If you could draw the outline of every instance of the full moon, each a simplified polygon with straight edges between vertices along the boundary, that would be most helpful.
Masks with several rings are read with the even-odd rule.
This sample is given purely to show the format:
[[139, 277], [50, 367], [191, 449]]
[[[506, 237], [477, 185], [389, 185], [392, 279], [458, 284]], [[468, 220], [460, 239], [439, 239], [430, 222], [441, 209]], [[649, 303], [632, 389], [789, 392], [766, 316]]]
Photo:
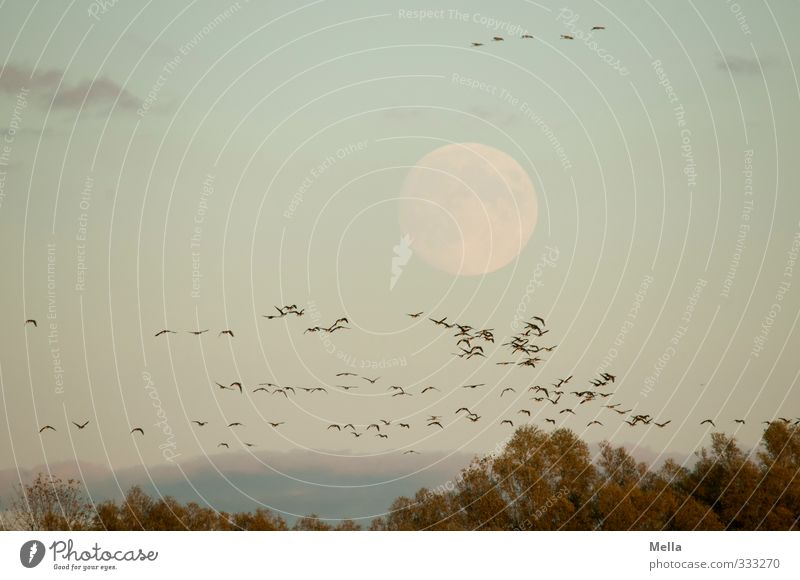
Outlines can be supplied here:
[[486, 145], [475, 143], [458, 143], [437, 148], [420, 159], [408, 173], [401, 192], [399, 218], [402, 232], [410, 238], [413, 252], [435, 268], [456, 275], [480, 275], [500, 269], [516, 258], [529, 240], [537, 221], [538, 207], [535, 190], [525, 170], [508, 154]]

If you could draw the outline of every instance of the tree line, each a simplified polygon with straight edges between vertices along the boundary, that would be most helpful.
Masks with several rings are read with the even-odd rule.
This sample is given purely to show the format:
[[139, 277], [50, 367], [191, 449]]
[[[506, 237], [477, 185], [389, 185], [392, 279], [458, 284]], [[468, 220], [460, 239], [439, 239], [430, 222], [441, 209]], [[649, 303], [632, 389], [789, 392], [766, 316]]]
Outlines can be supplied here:
[[[797, 530], [800, 525], [800, 425], [773, 421], [764, 432], [759, 447], [751, 452], [743, 451], [732, 436], [713, 432], [710, 447], [699, 450], [692, 466], [687, 468], [668, 458], [658, 470], [636, 461], [626, 449], [603, 442], [594, 462], [588, 445], [567, 428], [546, 432], [534, 426], [519, 427], [501, 451], [476, 458], [453, 479], [433, 490], [422, 487], [413, 497], [397, 497], [384, 515], [364, 524], [364, 529], [377, 530]], [[39, 474], [32, 482], [17, 486], [0, 522], [3, 529], [50, 530], [362, 530], [362, 525], [351, 520], [332, 523], [312, 514], [299, 518], [291, 528], [283, 517], [267, 509], [228, 513], [192, 502], [182, 503], [171, 497], [152, 498], [138, 486], [131, 487], [121, 501], [109, 500], [93, 505], [86, 501], [80, 481]]]

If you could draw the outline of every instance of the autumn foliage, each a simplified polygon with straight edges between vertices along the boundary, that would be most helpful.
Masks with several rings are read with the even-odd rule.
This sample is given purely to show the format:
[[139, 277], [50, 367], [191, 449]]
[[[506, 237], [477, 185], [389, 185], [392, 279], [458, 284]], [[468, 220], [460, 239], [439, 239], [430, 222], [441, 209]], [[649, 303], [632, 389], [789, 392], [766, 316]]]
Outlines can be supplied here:
[[[593, 458], [588, 445], [567, 429], [556, 429], [549, 433], [531, 425], [519, 428], [499, 453], [476, 458], [452, 480], [434, 490], [419, 489], [413, 497], [397, 497], [386, 514], [371, 521], [370, 530], [797, 530], [800, 525], [800, 427], [775, 421], [764, 432], [759, 450], [744, 452], [732, 437], [714, 432], [709, 449], [702, 449], [690, 469], [668, 459], [658, 470], [650, 470], [623, 449], [604, 442]], [[130, 488], [122, 502], [106, 501], [93, 506], [85, 501], [79, 481], [38, 476], [32, 483], [20, 487], [3, 515], [3, 525], [9, 529], [52, 530], [290, 530], [283, 518], [267, 509], [227, 514], [193, 502], [183, 504], [170, 497], [152, 498], [137, 487]], [[299, 518], [291, 530], [360, 530], [360, 525], [348, 519], [334, 524], [314, 514]]]

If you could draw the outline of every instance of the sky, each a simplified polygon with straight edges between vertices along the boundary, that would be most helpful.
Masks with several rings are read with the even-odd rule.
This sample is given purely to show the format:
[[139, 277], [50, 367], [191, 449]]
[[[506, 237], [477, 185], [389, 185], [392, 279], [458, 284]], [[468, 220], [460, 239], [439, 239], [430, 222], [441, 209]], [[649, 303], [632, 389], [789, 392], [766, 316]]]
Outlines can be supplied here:
[[[544, 2], [384, 2], [74, 2], [56, 5], [18, 0], [0, 3], [0, 265], [4, 274], [0, 296], [0, 479], [7, 487], [36, 470], [86, 473], [103, 496], [117, 494], [136, 479], [162, 492], [243, 510], [266, 505], [286, 515], [313, 511], [332, 517], [379, 515], [395, 496], [451, 478], [473, 455], [496, 451], [512, 432], [501, 420], [523, 423], [519, 408], [532, 410], [531, 423], [547, 429], [552, 410], [531, 400], [527, 387], [573, 376], [570, 386], [584, 387], [602, 371], [616, 375], [611, 401], [670, 423], [666, 428], [632, 427], [598, 403], [557, 421], [586, 440], [635, 447], [651, 460], [690, 456], [711, 439], [706, 417], [749, 449], [757, 446], [764, 420], [799, 415], [797, 322], [800, 315], [800, 209], [798, 41], [787, 24], [800, 21], [796, 1]], [[503, 366], [505, 342], [534, 314], [546, 320], [551, 351], [536, 368]], [[484, 358], [455, 357], [455, 339], [428, 316], [494, 330]], [[389, 438], [351, 436], [326, 426], [351, 422], [363, 427], [384, 418]], [[284, 396], [252, 392], [262, 382], [329, 390]], [[349, 328], [332, 334], [303, 332], [348, 317]], [[306, 310], [302, 317], [263, 318], [290, 303]], [[473, 248], [495, 243], [509, 256], [494, 262]], [[470, 223], [463, 246], [445, 235], [456, 224]], [[482, 415], [474, 425], [453, 413], [463, 404]], [[340, 371], [381, 378], [373, 385], [360, 378], [336, 377]], [[401, 385], [414, 396], [393, 398], [390, 385]], [[462, 217], [427, 210], [434, 200]], [[445, 429], [427, 426], [428, 415], [442, 415]], [[244, 394], [215, 386], [242, 381]], [[478, 269], [459, 275], [462, 257]], [[425, 159], [444, 158], [444, 165], [428, 168]], [[369, 501], [358, 490], [372, 485]], [[347, 501], [331, 490], [347, 488]], [[210, 329], [198, 338], [185, 331]]]

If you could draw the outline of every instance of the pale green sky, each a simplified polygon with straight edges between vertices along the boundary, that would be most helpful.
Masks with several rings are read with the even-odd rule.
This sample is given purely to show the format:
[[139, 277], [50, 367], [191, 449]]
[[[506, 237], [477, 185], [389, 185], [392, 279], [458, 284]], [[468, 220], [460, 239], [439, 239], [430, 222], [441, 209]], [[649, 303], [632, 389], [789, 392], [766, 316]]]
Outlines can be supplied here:
[[[800, 52], [792, 25], [800, 20], [796, 1], [632, 2], [460, 2], [457, 15], [449, 3], [334, 2], [118, 3], [102, 13], [91, 2], [33, 3], [20, 0], [0, 3], [0, 123], [9, 150], [0, 149], [0, 266], [4, 275], [0, 299], [1, 471], [78, 460], [114, 469], [163, 463], [158, 418], [142, 373], [151, 377], [181, 460], [200, 458], [206, 468], [219, 460], [218, 442], [259, 444], [238, 460], [245, 469], [267, 469], [271, 452], [307, 449], [310, 466], [320, 454], [367, 455], [360, 471], [380, 460], [407, 474], [428, 464], [408, 462], [398, 449], [467, 454], [490, 451], [509, 434], [498, 422], [524, 407], [541, 411], [534, 423], [552, 412], [527, 400], [526, 386], [573, 374], [581, 387], [602, 367], [619, 376], [613, 400], [673, 423], [667, 429], [631, 429], [598, 404], [563, 422], [591, 442], [602, 440], [685, 456], [708, 441], [705, 417], [733, 433], [733, 418], [748, 418], [736, 434], [747, 447], [756, 444], [764, 418], [798, 415], [796, 327], [800, 293], [788, 253], [800, 231], [799, 175], [800, 92], [794, 63]], [[393, 248], [401, 241], [397, 205], [407, 168], [435, 148], [453, 142], [481, 142], [509, 154], [527, 171], [538, 194], [539, 224], [516, 262], [485, 276], [460, 278], [435, 270], [413, 254], [391, 290]], [[423, 319], [414, 324], [404, 313], [419, 310], [493, 330], [505, 340], [522, 300], [548, 321], [556, 349], [538, 370], [494, 365], [505, 353], [467, 361], [451, 357], [455, 341]], [[345, 362], [399, 360], [401, 366], [363, 373], [383, 377], [373, 388], [364, 381], [358, 395], [242, 396], [215, 388], [213, 381], [274, 382], [296, 386], [332, 385]], [[370, 423], [379, 418], [409, 419], [417, 428], [358, 439], [324, 429], [329, 422]], [[324, 342], [304, 330], [314, 310], [324, 324], [346, 314], [354, 328]], [[462, 403], [480, 408], [481, 423], [457, 422], [443, 431], [425, 428], [425, 416], [442, 413], [449, 424]], [[307, 306], [301, 320], [265, 321], [274, 303]], [[462, 381], [517, 387], [517, 400], [490, 390], [464, 392]], [[154, 339], [159, 328], [191, 329], [213, 329], [199, 340], [187, 334]], [[54, 245], [53, 321], [48, 318], [48, 244]], [[390, 384], [406, 385], [416, 396], [392, 400], [385, 392]], [[675, 338], [694, 292], [698, 298], [684, 335]], [[548, 247], [559, 256], [551, 266], [537, 266]], [[652, 277], [634, 318], [635, 292]], [[145, 427], [146, 437], [133, 440], [127, 433], [134, 424]], [[63, 389], [54, 375], [54, 351], [63, 367]], [[423, 399], [422, 384], [436, 384], [442, 392]], [[746, 195], [745, 164], [752, 164], [752, 195]], [[202, 275], [198, 292], [192, 293], [193, 262]], [[76, 290], [79, 263], [86, 266], [84, 289]], [[587, 432], [582, 425], [598, 417], [606, 426]], [[201, 219], [194, 263], [190, 237]], [[57, 324], [57, 342], [48, 343], [48, 322]], [[88, 420], [91, 427], [78, 433], [68, 422]], [[215, 336], [224, 327], [236, 331], [234, 340]], [[315, 177], [312, 172], [331, 155], [335, 160]], [[27, 317], [39, 319], [39, 329], [22, 328]], [[198, 431], [188, 421], [203, 418], [210, 424]], [[767, 338], [757, 354], [753, 342], [763, 332]], [[275, 432], [263, 420], [287, 421]], [[225, 425], [235, 420], [246, 425], [233, 433]], [[78, 240], [85, 212], [86, 241]], [[58, 433], [36, 433], [46, 423]]]

